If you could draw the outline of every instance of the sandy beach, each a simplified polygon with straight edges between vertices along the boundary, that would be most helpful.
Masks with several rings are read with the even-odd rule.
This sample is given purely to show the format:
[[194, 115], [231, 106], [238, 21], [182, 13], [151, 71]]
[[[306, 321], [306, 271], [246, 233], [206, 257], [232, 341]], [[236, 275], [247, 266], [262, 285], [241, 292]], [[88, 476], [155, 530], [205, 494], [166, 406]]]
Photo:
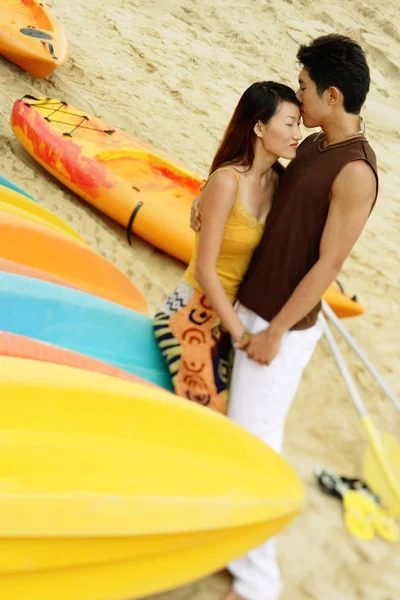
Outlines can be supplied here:
[[[352, 36], [364, 47], [371, 68], [372, 86], [363, 114], [367, 125], [367, 136], [377, 154], [381, 178], [378, 202], [366, 228], [342, 270], [341, 281], [368, 308], [364, 315], [345, 323], [396, 393], [400, 395], [399, 350], [400, 303], [399, 255], [400, 249], [398, 192], [400, 184], [397, 160], [400, 155], [400, 112], [397, 105], [400, 92], [400, 5], [390, 0], [315, 2], [308, 0], [97, 0], [93, 2], [54, 0], [46, 3], [67, 29], [72, 55], [67, 64], [45, 80], [37, 80], [0, 57], [0, 140], [2, 163], [0, 172], [35, 196], [42, 204], [69, 222], [95, 249], [129, 275], [146, 296], [151, 311], [172, 290], [182, 275], [184, 266], [137, 238], [129, 248], [123, 229], [82, 202], [35, 163], [14, 138], [8, 120], [14, 100], [26, 94], [56, 97], [99, 117], [163, 151], [201, 175], [206, 174], [219, 139], [241, 93], [252, 81], [274, 79], [296, 87], [298, 68], [295, 57], [299, 44], [326, 33], [337, 32]], [[351, 476], [361, 475], [361, 459], [365, 442], [362, 427], [325, 340], [321, 341], [305, 374], [289, 418], [286, 434], [285, 456], [301, 476], [306, 486], [307, 500], [304, 512], [279, 539], [279, 553], [285, 584], [282, 600], [398, 600], [400, 596], [400, 550], [378, 539], [365, 543], [350, 537], [344, 527], [339, 501], [321, 494], [314, 482], [312, 472], [319, 463]], [[382, 394], [349, 348], [340, 342], [371, 416], [381, 429], [399, 433], [400, 418], [388, 399]], [[230, 586], [230, 576], [223, 571], [186, 587], [156, 596], [160, 600], [217, 600]]]

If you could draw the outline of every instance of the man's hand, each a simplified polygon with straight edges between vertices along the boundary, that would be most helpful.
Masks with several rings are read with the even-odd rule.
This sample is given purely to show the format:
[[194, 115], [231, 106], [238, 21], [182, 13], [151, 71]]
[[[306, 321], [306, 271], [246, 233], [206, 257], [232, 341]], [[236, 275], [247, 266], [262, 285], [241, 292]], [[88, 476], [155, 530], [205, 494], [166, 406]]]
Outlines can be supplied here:
[[200, 193], [200, 195], [196, 197], [192, 204], [191, 208], [190, 223], [190, 227], [196, 232], [198, 232], [201, 228], [201, 220], [200, 215], [199, 206], [201, 195]]
[[239, 343], [235, 344], [235, 348], [242, 349], [246, 349], [248, 357], [249, 358], [263, 365], [268, 365], [272, 362], [279, 352], [283, 332], [280, 332], [270, 327], [269, 328], [253, 335]]
[[190, 222], [190, 226], [195, 232], [200, 231], [201, 227], [201, 220], [200, 215], [199, 206], [201, 195], [201, 193], [204, 189], [206, 181], [204, 179], [200, 186], [200, 193], [194, 200], [192, 204], [191, 211]]

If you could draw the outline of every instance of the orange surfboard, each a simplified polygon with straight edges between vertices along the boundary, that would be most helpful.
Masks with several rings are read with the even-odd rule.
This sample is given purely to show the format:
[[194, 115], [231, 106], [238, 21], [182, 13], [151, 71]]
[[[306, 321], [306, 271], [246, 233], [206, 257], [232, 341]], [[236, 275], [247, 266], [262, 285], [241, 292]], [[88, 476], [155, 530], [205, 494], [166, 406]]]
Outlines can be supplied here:
[[44, 271], [9, 260], [0, 258], [0, 272], [5, 272], [33, 278], [63, 286], [82, 291], [87, 291], [81, 286], [75, 285], [59, 277], [56, 277]]
[[50, 74], [59, 66], [65, 63], [68, 58], [68, 42], [62, 27], [55, 17], [37, 0], [0, 0], [0, 54], [16, 64], [36, 77], [41, 78]]
[[94, 252], [88, 247], [60, 235], [44, 226], [28, 221], [18, 216], [0, 211], [0, 258], [19, 263], [26, 266], [43, 271], [54, 277], [67, 281], [74, 287], [132, 309], [147, 314], [147, 304], [145, 298], [128, 277], [107, 260]]
[[[0, 331], [0, 355], [5, 356], [12, 356], [18, 358], [35, 360], [74, 367], [88, 371], [100, 373], [159, 388], [154, 384], [123, 370], [98, 360], [67, 349], [63, 348], [27, 337], [7, 332]], [[21, 368], [23, 368], [23, 362], [21, 362]]]

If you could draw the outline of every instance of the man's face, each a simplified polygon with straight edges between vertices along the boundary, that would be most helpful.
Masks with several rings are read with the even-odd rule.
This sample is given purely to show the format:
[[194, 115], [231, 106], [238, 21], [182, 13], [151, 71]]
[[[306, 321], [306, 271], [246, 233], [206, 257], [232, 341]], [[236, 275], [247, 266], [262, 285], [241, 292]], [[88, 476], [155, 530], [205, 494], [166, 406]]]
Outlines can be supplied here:
[[299, 88], [296, 95], [301, 105], [301, 114], [305, 127], [311, 128], [321, 126], [327, 114], [328, 107], [326, 101], [327, 89], [320, 97], [315, 82], [310, 78], [307, 67], [303, 67], [299, 75]]

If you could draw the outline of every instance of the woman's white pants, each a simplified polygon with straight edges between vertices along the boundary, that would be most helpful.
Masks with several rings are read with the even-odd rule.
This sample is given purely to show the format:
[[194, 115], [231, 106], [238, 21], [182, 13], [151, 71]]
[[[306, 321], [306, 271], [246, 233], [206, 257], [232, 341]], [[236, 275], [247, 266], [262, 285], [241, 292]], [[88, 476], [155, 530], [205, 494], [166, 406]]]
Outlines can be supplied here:
[[[278, 453], [282, 453], [285, 420], [301, 380], [303, 371], [310, 359], [321, 335], [318, 323], [310, 329], [286, 332], [283, 337], [279, 353], [269, 366], [261, 365], [249, 359], [245, 351], [236, 350], [229, 397], [229, 417], [244, 428], [261, 439]], [[282, 583], [273, 538], [259, 547], [252, 550], [245, 556], [231, 562], [228, 567], [234, 578], [233, 589], [247, 600], [278, 600], [282, 589]], [[266, 329], [269, 323], [239, 303], [237, 303], [236, 310], [245, 327], [255, 333]]]

